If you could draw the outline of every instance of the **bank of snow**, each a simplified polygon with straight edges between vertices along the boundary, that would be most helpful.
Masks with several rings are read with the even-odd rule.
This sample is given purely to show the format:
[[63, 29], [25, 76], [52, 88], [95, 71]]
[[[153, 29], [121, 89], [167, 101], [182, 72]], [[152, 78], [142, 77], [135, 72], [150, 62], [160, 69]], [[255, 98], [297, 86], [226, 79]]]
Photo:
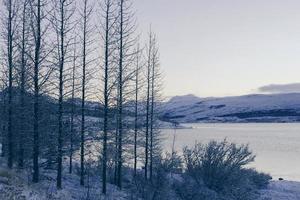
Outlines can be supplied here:
[[267, 189], [261, 191], [262, 196], [261, 199], [262, 200], [300, 200], [300, 182], [284, 181], [271, 181]]

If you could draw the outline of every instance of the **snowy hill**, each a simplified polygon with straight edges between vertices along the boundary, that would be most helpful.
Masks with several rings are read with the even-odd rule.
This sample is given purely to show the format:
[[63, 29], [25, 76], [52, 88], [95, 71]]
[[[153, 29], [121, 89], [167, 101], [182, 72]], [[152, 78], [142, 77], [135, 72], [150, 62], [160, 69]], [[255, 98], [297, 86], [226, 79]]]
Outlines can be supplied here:
[[172, 98], [164, 104], [163, 120], [167, 121], [188, 122], [291, 122], [300, 121], [300, 93], [292, 93], [290, 94], [277, 94], [267, 95], [259, 94], [240, 96], [217, 98], [200, 98], [193, 95], [181, 96], [177, 96]]

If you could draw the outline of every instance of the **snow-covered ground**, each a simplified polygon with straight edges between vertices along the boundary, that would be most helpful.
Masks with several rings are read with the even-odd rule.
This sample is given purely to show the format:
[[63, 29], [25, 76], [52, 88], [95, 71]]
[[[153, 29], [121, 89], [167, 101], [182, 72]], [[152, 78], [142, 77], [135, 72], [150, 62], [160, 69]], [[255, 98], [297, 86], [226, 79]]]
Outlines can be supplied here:
[[300, 200], [300, 182], [284, 181], [272, 181], [269, 185], [267, 189], [261, 191], [262, 196], [261, 199], [262, 200]]
[[[101, 194], [101, 185], [100, 178], [91, 174], [90, 178], [87, 178], [85, 187], [80, 186], [79, 182], [79, 177], [76, 173], [76, 167], [72, 175], [64, 171], [63, 186], [63, 190], [56, 190], [56, 170], [41, 170], [40, 182], [36, 184], [31, 183], [31, 173], [27, 170], [11, 170], [7, 169], [4, 160], [0, 157], [0, 200], [8, 200], [12, 199], [19, 200], [80, 200], [87, 199], [88, 195], [90, 200], [95, 200], [93, 199], [102, 200], [106, 199], [109, 200], [123, 200], [130, 199], [131, 195], [129, 191], [121, 191], [114, 185], [108, 185], [108, 194], [106, 197]], [[300, 182], [284, 181], [271, 181], [268, 188], [260, 191], [262, 197], [258, 200], [300, 200]]]
[[[128, 193], [118, 190], [115, 186], [109, 185], [108, 190], [108, 196], [104, 197], [101, 193], [101, 183], [95, 179], [91, 178], [90, 188], [86, 187], [81, 187], [79, 184], [79, 177], [76, 175], [70, 175], [66, 173], [63, 180], [63, 189], [58, 191], [56, 188], [55, 179], [56, 174], [55, 171], [44, 171], [41, 177], [41, 182], [37, 184], [32, 184], [30, 181], [30, 177], [25, 171], [7, 170], [6, 168], [0, 167], [0, 200], [8, 200], [12, 199], [21, 200], [77, 200], [87, 199], [90, 194], [90, 199], [95, 199], [123, 200], [130, 199], [130, 195]], [[272, 181], [266, 190], [261, 190], [261, 198], [258, 200], [300, 200], [300, 182], [280, 181]]]
[[113, 200], [126, 200], [128, 195], [124, 192], [119, 190], [116, 186], [108, 185], [108, 194], [106, 197], [101, 194], [101, 182], [99, 181], [99, 177], [92, 177], [88, 180], [86, 180], [86, 186], [84, 187], [80, 186], [79, 182], [79, 176], [75, 174], [71, 175], [67, 173], [64, 173], [63, 184], [63, 190], [56, 190], [56, 172], [52, 170], [47, 171], [43, 170], [40, 178], [40, 182], [36, 184], [31, 183], [31, 177], [27, 171], [21, 170], [9, 170], [0, 166], [0, 200], [67, 200], [82, 200], [86, 199], [95, 200], [102, 200], [106, 199]]

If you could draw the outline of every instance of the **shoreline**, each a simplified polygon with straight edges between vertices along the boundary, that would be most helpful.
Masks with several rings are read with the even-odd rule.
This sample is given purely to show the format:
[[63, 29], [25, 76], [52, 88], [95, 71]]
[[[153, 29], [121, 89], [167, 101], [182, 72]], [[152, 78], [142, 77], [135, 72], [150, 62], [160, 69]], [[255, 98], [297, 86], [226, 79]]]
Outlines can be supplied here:
[[277, 180], [271, 180], [267, 188], [260, 191], [261, 196], [260, 199], [262, 200], [266, 199], [275, 200], [285, 200], [283, 199], [292, 200], [299, 200], [300, 198], [300, 182], [298, 181], [289, 181], [285, 180], [281, 181]]

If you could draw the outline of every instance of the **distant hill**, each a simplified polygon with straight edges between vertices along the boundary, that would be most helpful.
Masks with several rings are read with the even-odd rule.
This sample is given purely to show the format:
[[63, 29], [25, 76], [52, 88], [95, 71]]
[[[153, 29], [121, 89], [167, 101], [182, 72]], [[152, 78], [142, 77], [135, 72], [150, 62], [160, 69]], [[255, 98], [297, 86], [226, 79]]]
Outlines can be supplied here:
[[251, 95], [216, 98], [202, 98], [194, 96], [194, 95], [178, 96], [171, 98], [168, 102], [164, 103], [163, 115], [162, 117], [164, 121], [172, 121], [188, 123], [189, 122], [296, 122], [300, 121], [300, 93], [293, 93], [289, 94], [274, 94], [270, 95], [258, 94]]
[[[239, 123], [248, 122], [300, 122], [300, 93], [292, 93], [288, 94], [270, 94], [272, 95], [256, 94], [250, 95], [215, 98], [201, 98], [191, 94], [183, 96], [176, 96], [172, 98], [167, 102], [163, 102], [161, 106], [162, 110], [160, 120], [168, 122], [190, 123], [201, 122], [205, 123], [220, 122], [235, 122]], [[100, 102], [86, 101], [86, 115], [92, 117], [101, 118], [103, 114], [103, 106]], [[57, 105], [57, 101], [53, 98], [44, 94], [39, 100], [42, 107], [41, 112], [47, 113], [51, 112], [56, 113]], [[64, 113], [67, 114], [71, 112], [71, 100], [67, 98], [64, 102]], [[81, 114], [81, 99], [75, 99], [75, 114]], [[32, 110], [32, 106], [33, 97], [31, 93], [25, 93], [27, 105]], [[133, 109], [132, 102], [128, 102], [126, 109], [127, 115], [131, 116]], [[17, 96], [19, 92], [18, 88], [13, 88], [13, 95]], [[0, 92], [0, 97], [5, 96], [6, 90]], [[144, 102], [140, 102], [139, 107], [143, 109]], [[1, 103], [3, 99], [0, 98]]]
[[[44, 94], [39, 96], [40, 112], [42, 113], [46, 113], [50, 114], [51, 113], [55, 114], [57, 113], [58, 105], [58, 100], [46, 94]], [[103, 112], [103, 105], [98, 102], [90, 101], [86, 101], [85, 104], [85, 112], [86, 116], [95, 117], [101, 117]], [[32, 93], [26, 91], [25, 94], [25, 98], [26, 106], [29, 108], [27, 109], [32, 111], [33, 107], [33, 103], [34, 97]], [[13, 102], [13, 106], [18, 106], [19, 101], [20, 89], [21, 88], [14, 87], [12, 88]], [[63, 106], [64, 112], [65, 114], [69, 114], [71, 112], [72, 106], [72, 100], [69, 98], [65, 98], [63, 102]], [[75, 97], [74, 102], [74, 109], [75, 115], [80, 115], [81, 113], [81, 99]], [[7, 102], [8, 94], [8, 89], [4, 89], [3, 91], [0, 91], [0, 105], [3, 105], [3, 97], [5, 97]]]

